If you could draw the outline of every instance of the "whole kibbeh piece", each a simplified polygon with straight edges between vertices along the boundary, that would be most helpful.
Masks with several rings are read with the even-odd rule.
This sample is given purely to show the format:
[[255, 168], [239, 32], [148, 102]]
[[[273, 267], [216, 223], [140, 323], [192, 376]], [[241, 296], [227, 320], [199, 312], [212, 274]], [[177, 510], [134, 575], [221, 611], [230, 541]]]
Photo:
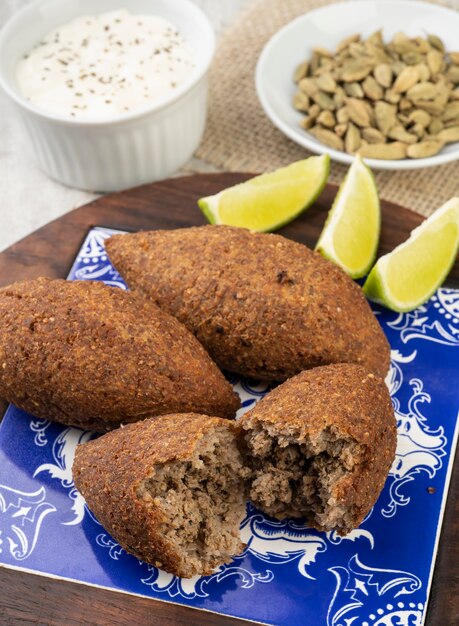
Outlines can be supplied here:
[[106, 240], [106, 247], [112, 262], [131, 288], [152, 298], [160, 307], [180, 320], [199, 340], [221, 368], [251, 378], [269, 381], [283, 381], [305, 369], [332, 363], [353, 362], [365, 366], [368, 370], [383, 376], [387, 373], [390, 357], [389, 345], [358, 284], [354, 283], [342, 270], [307, 247], [278, 235], [258, 233], [235, 227], [210, 225], [167, 231], [155, 231], [116, 235]]
[[199, 342], [181, 323], [140, 294], [126, 291], [97, 282], [39, 279], [25, 281], [0, 289], [0, 396], [36, 416], [91, 430], [104, 431], [151, 416], [177, 412], [194, 412], [232, 418], [239, 406], [239, 399]]
[[247, 461], [252, 467], [250, 498], [257, 507], [269, 515], [278, 519], [305, 517], [309, 525], [321, 531], [336, 530], [341, 536], [358, 527], [378, 498], [395, 457], [396, 443], [396, 423], [389, 393], [382, 379], [356, 364], [336, 364], [305, 371], [274, 389], [241, 418]]
[[197, 575], [210, 575], [217, 566], [228, 562], [244, 549], [239, 534], [239, 526], [245, 514], [246, 491], [244, 477], [246, 470], [236, 440], [240, 428], [237, 422], [194, 414], [182, 414], [150, 419], [123, 427], [77, 447], [73, 468], [75, 485], [101, 524], [124, 549], [140, 559], [175, 575], [188, 578]]

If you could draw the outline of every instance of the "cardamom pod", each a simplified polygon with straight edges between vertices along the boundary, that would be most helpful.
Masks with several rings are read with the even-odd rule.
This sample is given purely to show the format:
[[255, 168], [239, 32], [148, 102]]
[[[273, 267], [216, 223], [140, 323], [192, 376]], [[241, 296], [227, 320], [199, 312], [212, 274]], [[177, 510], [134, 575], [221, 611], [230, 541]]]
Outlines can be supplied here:
[[311, 78], [304, 78], [299, 81], [298, 85], [301, 91], [302, 91], [307, 95], [311, 97], [314, 94], [319, 90], [315, 81], [315, 79]]
[[431, 117], [426, 111], [420, 110], [415, 110], [409, 114], [409, 121], [414, 124], [420, 124], [423, 128], [427, 128], [431, 121]]
[[403, 113], [399, 113], [397, 116], [397, 118], [401, 124], [405, 127], [409, 125], [410, 123], [409, 116]]
[[336, 92], [337, 84], [335, 80], [329, 71], [316, 78], [316, 84], [319, 89], [325, 92], [332, 93]]
[[333, 58], [333, 54], [327, 49], [323, 47], [317, 46], [315, 46], [312, 51], [320, 57]]
[[418, 123], [417, 123], [412, 126], [410, 130], [418, 139], [418, 140], [422, 138], [425, 134], [425, 128], [422, 124]]
[[434, 100], [431, 101], [427, 100], [413, 100], [413, 103], [417, 108], [425, 111], [432, 115], [437, 116], [442, 114], [444, 110], [444, 104], [438, 102]]
[[434, 101], [444, 106], [445, 106], [450, 98], [451, 92], [451, 87], [447, 83], [443, 76], [439, 77], [436, 84], [438, 90], [438, 94]]
[[447, 143], [455, 142], [459, 141], [459, 125], [454, 127], [445, 128], [438, 133], [437, 138]]
[[371, 71], [374, 65], [365, 60], [366, 61], [357, 61], [351, 62], [343, 68], [341, 72], [340, 79], [345, 82], [353, 82], [363, 80]]
[[307, 61], [303, 61], [305, 62], [300, 63], [297, 67], [294, 74], [294, 82], [297, 83], [303, 78], [307, 77], [309, 68], [309, 64]]
[[445, 128], [449, 128], [450, 127], [459, 125], [459, 115], [445, 122]]
[[345, 100], [346, 94], [343, 88], [339, 86], [338, 86], [334, 94], [333, 95], [333, 100], [337, 108], [341, 108], [343, 105]]
[[367, 41], [364, 43], [365, 51], [365, 55], [374, 62], [375, 65], [383, 63], [390, 63], [391, 61], [390, 57], [386, 53], [383, 47], [380, 46]]
[[322, 56], [324, 57], [320, 57], [319, 66], [320, 67], [316, 70], [315, 75], [318, 75], [327, 70], [332, 68], [334, 65], [334, 60], [331, 58], [326, 57]]
[[446, 107], [442, 116], [442, 121], [446, 122], [458, 116], [459, 114], [459, 101], [455, 101], [455, 102], [448, 103]]
[[370, 144], [374, 144], [385, 143], [386, 139], [384, 135], [377, 129], [370, 127], [362, 129], [362, 137]]
[[363, 98], [364, 96], [365, 95], [361, 85], [357, 82], [352, 82], [350, 83], [345, 83], [344, 86], [344, 90], [347, 96], [357, 98]]
[[351, 57], [347, 48], [346, 48], [337, 53], [337, 54], [335, 58], [338, 65], [341, 66], [345, 63], [349, 61], [352, 57]]
[[324, 92], [319, 91], [311, 95], [312, 100], [322, 109], [332, 111], [336, 109], [336, 106], [332, 98]]
[[390, 128], [396, 124], [396, 106], [387, 103], [380, 101], [375, 104], [374, 112], [375, 114], [375, 120], [377, 128], [386, 136]]
[[402, 125], [396, 125], [391, 128], [387, 134], [389, 138], [408, 144], [412, 144], [417, 142], [417, 136], [408, 132], [404, 129]]
[[392, 104], [397, 104], [401, 99], [401, 94], [396, 92], [391, 89], [387, 89], [384, 95], [384, 99], [388, 102]]
[[378, 46], [383, 46], [384, 44], [382, 34], [382, 29], [379, 29], [373, 33], [367, 38], [367, 42], [374, 44]]
[[310, 74], [312, 74], [313, 75], [320, 65], [320, 56], [315, 52], [314, 51], [310, 60]]
[[319, 126], [314, 126], [308, 131], [321, 142], [339, 151], [343, 151], [344, 147], [343, 140], [330, 130], [323, 128]]
[[334, 127], [334, 131], [339, 137], [343, 137], [345, 135], [348, 128], [348, 123], [340, 123], [342, 124], [338, 124]]
[[442, 41], [438, 36], [434, 35], [428, 35], [427, 39], [431, 46], [443, 53], [444, 53], [445, 50], [444, 45]]
[[374, 104], [372, 101], [371, 103], [363, 99], [363, 103], [367, 110], [368, 115], [370, 120], [370, 126], [375, 127], [375, 119], [374, 108]]
[[363, 91], [366, 96], [372, 100], [378, 100], [382, 99], [383, 95], [383, 89], [378, 83], [373, 76], [369, 75], [364, 79], [362, 85]]
[[361, 36], [359, 34], [355, 34], [345, 38], [340, 41], [336, 49], [338, 53], [342, 51], [346, 48], [352, 43], [360, 41]]
[[303, 129], [308, 130], [314, 126], [316, 122], [316, 117], [312, 116], [306, 116], [301, 120], [300, 125]]
[[382, 87], [389, 88], [392, 83], [392, 70], [390, 64], [385, 63], [375, 66], [373, 73], [376, 80]]
[[400, 74], [397, 77], [392, 88], [395, 93], [403, 93], [407, 91], [417, 83], [420, 78], [419, 73], [417, 66], [409, 66], [404, 68]]
[[431, 49], [430, 45], [426, 40], [419, 36], [416, 36], [413, 41], [417, 44], [416, 45], [417, 49], [420, 53], [425, 54]]
[[401, 98], [401, 99], [398, 104], [398, 107], [400, 111], [405, 112], [410, 111], [413, 107], [413, 105], [411, 101], [406, 98]]
[[358, 43], [354, 42], [349, 44], [348, 51], [349, 55], [354, 58], [359, 59], [360, 59], [365, 56], [365, 47], [363, 43], [358, 42]]
[[432, 75], [439, 73], [442, 70], [444, 62], [443, 54], [437, 50], [433, 49], [428, 52], [426, 56], [427, 65]]
[[409, 51], [403, 54], [402, 55], [402, 61], [408, 65], [414, 65], [421, 62], [423, 59], [422, 55], [419, 52], [415, 51]]
[[399, 32], [394, 35], [390, 45], [400, 55], [413, 49], [412, 44], [407, 35], [401, 32]]
[[438, 153], [442, 148], [444, 144], [442, 141], [432, 140], [426, 140], [413, 145], [409, 145], [407, 149], [407, 156], [411, 158], [426, 158], [434, 155]]
[[377, 144], [368, 144], [359, 148], [358, 153], [363, 157], [387, 160], [398, 160], [406, 157], [407, 149], [407, 145], [400, 142], [391, 142], [393, 143]]
[[350, 120], [359, 126], [365, 127], [370, 126], [370, 116], [366, 107], [363, 101], [355, 98], [348, 98], [345, 100]]
[[431, 76], [431, 71], [426, 63], [420, 63], [414, 66], [418, 71], [419, 77], [419, 81], [425, 82], [430, 80]]
[[347, 131], [345, 137], [344, 141], [345, 151], [348, 153], [355, 153], [361, 145], [361, 135], [359, 130], [353, 123], [349, 123]]
[[438, 89], [436, 85], [430, 82], [421, 82], [411, 87], [407, 92], [407, 97], [412, 100], [433, 100], [438, 94]]
[[444, 127], [444, 123], [438, 118], [433, 118], [429, 124], [428, 126], [428, 130], [431, 135], [437, 135]]
[[446, 73], [446, 77], [455, 84], [459, 84], [459, 66], [453, 65], [451, 65], [448, 69]]
[[338, 122], [338, 123], [343, 124], [348, 122], [349, 120], [349, 114], [347, 109], [345, 106], [337, 110], [336, 114], [336, 118]]
[[394, 75], [397, 76], [401, 73], [406, 66], [406, 64], [400, 61], [397, 61], [392, 64], [392, 70]]
[[307, 112], [309, 107], [310, 102], [309, 98], [303, 91], [299, 90], [294, 95], [293, 100], [293, 104], [294, 108], [300, 111]]
[[317, 122], [323, 126], [328, 128], [332, 128], [336, 125], [336, 121], [335, 117], [332, 112], [328, 110], [324, 110], [319, 114], [317, 118]]

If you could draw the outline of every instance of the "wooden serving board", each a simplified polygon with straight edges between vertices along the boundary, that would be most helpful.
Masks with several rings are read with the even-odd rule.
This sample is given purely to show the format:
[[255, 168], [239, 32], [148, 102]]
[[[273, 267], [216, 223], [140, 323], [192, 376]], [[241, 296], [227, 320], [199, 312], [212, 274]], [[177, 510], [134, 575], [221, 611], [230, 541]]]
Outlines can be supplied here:
[[[204, 224], [205, 220], [196, 205], [197, 199], [249, 178], [249, 174], [230, 173], [195, 176], [171, 179], [103, 197], [68, 214], [40, 229], [0, 254], [0, 286], [22, 279], [41, 276], [65, 277], [89, 228], [96, 225], [125, 230], [170, 229]], [[9, 625], [24, 624], [45, 624], [52, 626], [110, 625], [163, 626], [204, 626], [248, 624], [244, 621], [188, 608], [174, 604], [108, 591], [73, 583], [6, 569], [0, 567], [0, 623]], [[426, 622], [428, 626], [456, 626], [459, 622], [459, 465], [457, 455], [446, 509]], [[315, 244], [337, 189], [332, 185], [327, 185], [319, 200], [303, 215], [280, 231], [283, 235], [311, 246]], [[408, 209], [382, 201], [382, 230], [379, 254], [385, 253], [406, 239], [410, 231], [421, 223], [423, 218]], [[459, 286], [459, 264], [457, 261], [448, 279], [448, 286]]]

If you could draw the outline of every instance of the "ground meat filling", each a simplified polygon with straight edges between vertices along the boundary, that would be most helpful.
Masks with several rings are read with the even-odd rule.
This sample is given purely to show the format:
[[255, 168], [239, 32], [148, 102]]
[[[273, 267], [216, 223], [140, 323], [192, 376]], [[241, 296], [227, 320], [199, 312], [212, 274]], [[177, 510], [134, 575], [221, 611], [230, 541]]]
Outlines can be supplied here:
[[214, 568], [220, 563], [230, 561], [232, 556], [240, 552], [242, 548], [239, 535], [239, 526], [245, 514], [246, 491], [244, 477], [247, 473], [232, 433], [228, 433], [223, 427], [204, 436], [199, 442], [190, 461], [174, 461], [158, 467], [152, 477], [144, 482], [139, 490], [139, 494], [145, 501], [151, 501], [166, 514], [167, 520], [161, 529], [162, 533], [173, 545], [175, 551], [181, 554], [188, 567], [192, 567], [199, 571], [205, 568]]
[[245, 443], [248, 449], [252, 472], [250, 499], [268, 514], [281, 519], [289, 517], [305, 517], [311, 525], [322, 530], [336, 529], [345, 532], [352, 526], [353, 509], [338, 502], [335, 495], [337, 484], [350, 473], [362, 457], [362, 447], [353, 440], [341, 438], [326, 428], [314, 441], [311, 437], [302, 438], [298, 433], [285, 434], [269, 432], [269, 425], [262, 426], [258, 423], [245, 434]]

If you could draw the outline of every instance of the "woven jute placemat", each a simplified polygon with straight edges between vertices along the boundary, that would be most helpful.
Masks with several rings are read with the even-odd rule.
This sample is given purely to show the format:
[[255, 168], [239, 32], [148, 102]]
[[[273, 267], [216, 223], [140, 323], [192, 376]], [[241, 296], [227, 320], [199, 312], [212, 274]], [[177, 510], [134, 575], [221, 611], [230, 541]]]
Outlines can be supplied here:
[[[271, 170], [308, 156], [308, 152], [284, 136], [267, 118], [260, 105], [255, 91], [254, 78], [256, 63], [264, 45], [277, 30], [296, 17], [315, 8], [329, 4], [331, 0], [255, 0], [221, 39], [212, 69], [208, 120], [204, 137], [196, 156], [206, 162], [224, 170], [260, 172]], [[376, 171], [376, 177], [381, 197], [412, 209], [424, 215], [428, 215], [453, 195], [459, 195], [459, 161], [437, 167], [408, 171]], [[337, 183], [342, 181], [347, 166], [333, 163], [329, 181]]]

